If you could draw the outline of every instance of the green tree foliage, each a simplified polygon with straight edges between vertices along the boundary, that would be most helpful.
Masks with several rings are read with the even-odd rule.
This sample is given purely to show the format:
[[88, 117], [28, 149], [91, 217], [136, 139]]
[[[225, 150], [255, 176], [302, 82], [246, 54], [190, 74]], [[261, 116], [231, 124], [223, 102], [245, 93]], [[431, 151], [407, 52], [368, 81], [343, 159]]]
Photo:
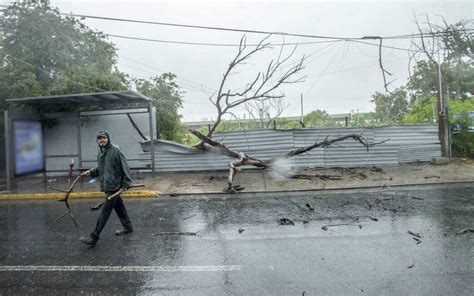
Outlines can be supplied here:
[[334, 126], [336, 125], [335, 120], [331, 118], [327, 112], [328, 111], [320, 110], [314, 110], [304, 116], [304, 122], [306, 127], [329, 127]]
[[26, 1], [21, 3], [16, 2], [5, 8], [0, 18], [0, 34], [1, 38], [0, 59], [0, 96], [2, 100], [10, 98], [39, 96], [72, 93], [120, 90], [126, 89], [127, 85], [125, 75], [116, 70], [116, 50], [112, 43], [106, 41], [106, 37], [102, 33], [93, 31], [77, 20], [71, 17], [62, 17], [57, 9], [51, 8], [47, 2]]
[[429, 96], [422, 100], [415, 100], [412, 104], [410, 112], [406, 114], [403, 120], [405, 124], [432, 124], [437, 122], [436, 103], [437, 98], [433, 96]]
[[[470, 20], [450, 25], [445, 22], [441, 25], [427, 23], [424, 31], [419, 24], [420, 33], [438, 33], [436, 37], [424, 37], [423, 43], [419, 44], [418, 48], [422, 49], [424, 59], [417, 62], [413, 68], [413, 72], [407, 84], [407, 88], [410, 94], [410, 111], [403, 120], [407, 123], [433, 123], [437, 121], [438, 111], [436, 107], [438, 88], [438, 73], [441, 69], [441, 89], [444, 102], [451, 102], [445, 107], [449, 112], [450, 124], [460, 124], [463, 128], [461, 132], [453, 135], [452, 140], [452, 150], [454, 155], [473, 157], [474, 136], [466, 130], [467, 118], [467, 111], [474, 111], [472, 104], [472, 94], [474, 94], [474, 73], [473, 60], [474, 46], [472, 29], [474, 22]], [[458, 119], [453, 117], [454, 113], [462, 114]]]
[[186, 128], [181, 124], [180, 119], [181, 117], [178, 113], [178, 109], [182, 107], [182, 95], [183, 93], [175, 82], [176, 75], [171, 73], [165, 73], [160, 76], [155, 77], [150, 80], [138, 79], [134, 79], [134, 85], [137, 91], [150, 98], [151, 98], [156, 109], [157, 123], [157, 137], [163, 139], [181, 142], [185, 138]]
[[[472, 59], [469, 61], [464, 61], [462, 60], [454, 64], [448, 62], [441, 65], [443, 88], [443, 92], [447, 92], [451, 99], [466, 99], [470, 94], [474, 94], [474, 69], [471, 64], [472, 63]], [[411, 94], [410, 103], [412, 104], [419, 100], [426, 100], [435, 95], [437, 88], [438, 70], [437, 65], [429, 61], [422, 60], [415, 64], [413, 74], [406, 85]]]
[[461, 127], [461, 132], [452, 134], [452, 149], [453, 155], [468, 157], [473, 158], [474, 156], [474, 130], [469, 130], [468, 126], [474, 127], [474, 118], [469, 117], [469, 112], [474, 112], [474, 97], [463, 100], [457, 100], [453, 101], [450, 105], [450, 110], [449, 115], [451, 119], [450, 122], [454, 125], [459, 124], [459, 127]]
[[404, 116], [408, 111], [407, 91], [403, 87], [397, 89], [389, 94], [383, 94], [377, 91], [372, 97], [371, 102], [375, 104], [375, 108], [376, 120], [382, 123], [398, 124], [402, 123]]
[[[454, 156], [474, 157], [474, 133], [468, 130], [468, 126], [474, 126], [474, 120], [468, 116], [468, 112], [474, 112], [474, 96], [463, 100], [458, 99], [451, 101], [450, 106], [449, 115], [451, 126], [452, 127], [458, 123], [461, 129], [460, 132], [452, 134], [452, 152]], [[431, 124], [435, 123], [437, 119], [436, 114], [436, 97], [431, 97], [425, 100], [417, 100], [413, 105], [411, 112], [404, 117], [404, 122], [410, 124]]]
[[375, 112], [369, 112], [367, 113], [357, 113], [351, 116], [350, 125], [351, 126], [368, 127], [379, 126], [385, 124], [376, 118], [379, 118]]
[[299, 120], [292, 120], [285, 118], [279, 118], [275, 119], [275, 125], [277, 129], [282, 129], [282, 130], [298, 128], [302, 128], [301, 124]]

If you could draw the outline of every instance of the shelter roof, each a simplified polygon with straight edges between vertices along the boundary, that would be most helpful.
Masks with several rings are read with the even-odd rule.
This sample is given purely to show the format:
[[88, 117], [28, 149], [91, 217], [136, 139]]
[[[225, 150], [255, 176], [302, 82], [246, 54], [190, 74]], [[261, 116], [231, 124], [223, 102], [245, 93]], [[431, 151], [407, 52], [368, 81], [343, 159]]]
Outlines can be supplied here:
[[130, 90], [123, 91], [116, 91], [93, 93], [87, 93], [73, 94], [49, 96], [35, 97], [21, 98], [7, 99], [6, 103], [13, 104], [32, 105], [42, 109], [47, 109], [52, 107], [65, 106], [88, 107], [94, 105], [126, 105], [144, 103], [148, 103], [151, 99], [137, 92]]

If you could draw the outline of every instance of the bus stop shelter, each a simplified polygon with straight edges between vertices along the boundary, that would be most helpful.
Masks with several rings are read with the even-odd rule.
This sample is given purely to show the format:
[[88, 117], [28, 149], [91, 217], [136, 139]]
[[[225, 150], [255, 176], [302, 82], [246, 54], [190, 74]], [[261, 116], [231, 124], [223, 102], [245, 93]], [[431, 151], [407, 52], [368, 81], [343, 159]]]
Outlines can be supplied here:
[[[84, 160], [81, 149], [81, 118], [92, 116], [106, 116], [110, 115], [148, 113], [148, 131], [151, 148], [150, 160], [152, 177], [156, 177], [155, 167], [154, 138], [155, 133], [154, 118], [155, 110], [151, 99], [135, 91], [119, 91], [79, 94], [7, 99], [8, 109], [5, 113], [5, 143], [6, 165], [6, 180], [7, 190], [11, 191], [11, 181], [14, 177], [25, 173], [24, 171], [18, 172], [17, 159], [18, 149], [15, 145], [16, 138], [14, 133], [16, 125], [23, 124], [24, 128], [41, 130], [38, 134], [43, 139], [25, 141], [22, 146], [25, 151], [34, 146], [36, 142], [41, 143], [42, 147], [37, 147], [40, 155], [32, 158], [40, 163], [30, 171], [26, 168], [26, 173], [43, 173], [45, 177], [48, 172], [60, 172], [56, 170], [48, 169], [46, 159], [53, 157], [74, 157], [78, 159], [80, 169], [82, 169]], [[77, 152], [64, 151], [59, 155], [49, 155], [45, 154], [44, 127], [46, 115], [51, 114], [59, 114], [63, 112], [74, 113], [77, 142]], [[74, 135], [74, 131], [71, 131], [70, 135]]]

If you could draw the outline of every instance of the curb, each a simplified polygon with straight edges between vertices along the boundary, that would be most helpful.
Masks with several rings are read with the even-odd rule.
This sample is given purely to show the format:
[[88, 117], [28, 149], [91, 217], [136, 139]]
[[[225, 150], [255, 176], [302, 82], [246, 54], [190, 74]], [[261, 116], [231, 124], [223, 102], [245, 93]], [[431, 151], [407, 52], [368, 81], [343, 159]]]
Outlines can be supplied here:
[[[463, 181], [454, 181], [434, 182], [420, 183], [398, 184], [386, 184], [386, 186], [360, 186], [344, 187], [324, 188], [302, 189], [277, 190], [259, 191], [245, 191], [237, 193], [233, 196], [252, 194], [298, 192], [323, 191], [351, 190], [376, 189], [416, 186], [423, 186], [451, 184], [463, 184], [474, 183], [474, 180], [465, 180]], [[180, 192], [167, 193], [158, 191], [144, 190], [138, 191], [128, 191], [121, 194], [122, 198], [154, 198], [159, 195], [164, 196], [181, 196], [204, 195], [222, 195], [227, 193], [217, 191], [213, 192], [195, 192], [191, 193], [187, 192], [180, 193]], [[5, 200], [29, 200], [52, 199], [59, 199], [64, 198], [64, 193], [51, 193], [11, 194], [7, 193], [5, 194], [0, 194], [0, 201]], [[76, 193], [72, 192], [69, 197], [71, 199], [101, 199], [106, 197], [103, 192], [84, 192]]]
[[[50, 199], [59, 199], [64, 198], [65, 194], [63, 193], [32, 193], [30, 194], [0, 194], [0, 200], [27, 200]], [[121, 196], [125, 198], [137, 198], [154, 198], [160, 193], [156, 191], [144, 190], [141, 191], [132, 191], [122, 193]], [[105, 194], [101, 192], [83, 192], [79, 193], [72, 193], [69, 195], [69, 199], [100, 199], [105, 198]]]
[[[396, 184], [388, 184], [384, 186], [362, 186], [340, 187], [319, 188], [307, 189], [299, 189], [277, 190], [255, 191], [243, 191], [229, 195], [234, 196], [249, 194], [277, 193], [303, 192], [320, 191], [354, 190], [375, 189], [386, 189], [399, 187], [422, 186], [450, 185], [457, 184], [465, 184], [474, 183], [474, 180], [466, 180], [462, 181], [448, 181], [440, 182], [418, 183]], [[215, 191], [213, 192], [200, 192], [192, 193], [186, 192], [182, 193], [176, 192], [171, 193], [159, 192], [160, 196], [169, 196], [173, 197], [178, 196], [206, 195], [219, 195], [230, 194], [228, 193]]]

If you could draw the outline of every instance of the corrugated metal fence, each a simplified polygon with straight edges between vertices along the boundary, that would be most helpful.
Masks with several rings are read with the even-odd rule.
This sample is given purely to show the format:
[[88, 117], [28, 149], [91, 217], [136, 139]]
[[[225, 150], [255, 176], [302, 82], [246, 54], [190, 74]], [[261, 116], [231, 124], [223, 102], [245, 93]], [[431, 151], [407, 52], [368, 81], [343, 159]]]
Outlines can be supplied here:
[[[361, 134], [371, 143], [378, 142], [389, 139], [387, 142], [372, 147], [368, 150], [359, 143], [349, 139], [338, 143], [332, 147], [315, 149], [291, 159], [291, 166], [300, 167], [321, 167], [393, 164], [420, 161], [429, 161], [432, 157], [441, 156], [441, 149], [437, 134], [437, 127], [433, 125], [413, 125], [411, 126], [390, 126], [371, 128], [310, 128], [287, 130], [278, 130], [264, 129], [219, 133], [215, 133], [213, 138], [233, 150], [242, 151], [253, 157], [263, 160], [268, 160], [276, 156], [282, 155], [292, 150], [311, 145], [317, 141], [321, 141], [328, 137], [329, 139], [354, 133]], [[172, 142], [159, 140], [155, 145], [156, 157], [156, 167], [158, 171], [194, 171], [227, 169], [231, 158], [223, 156], [200, 152], [185, 146]], [[149, 157], [149, 143], [143, 143], [143, 158]]]

